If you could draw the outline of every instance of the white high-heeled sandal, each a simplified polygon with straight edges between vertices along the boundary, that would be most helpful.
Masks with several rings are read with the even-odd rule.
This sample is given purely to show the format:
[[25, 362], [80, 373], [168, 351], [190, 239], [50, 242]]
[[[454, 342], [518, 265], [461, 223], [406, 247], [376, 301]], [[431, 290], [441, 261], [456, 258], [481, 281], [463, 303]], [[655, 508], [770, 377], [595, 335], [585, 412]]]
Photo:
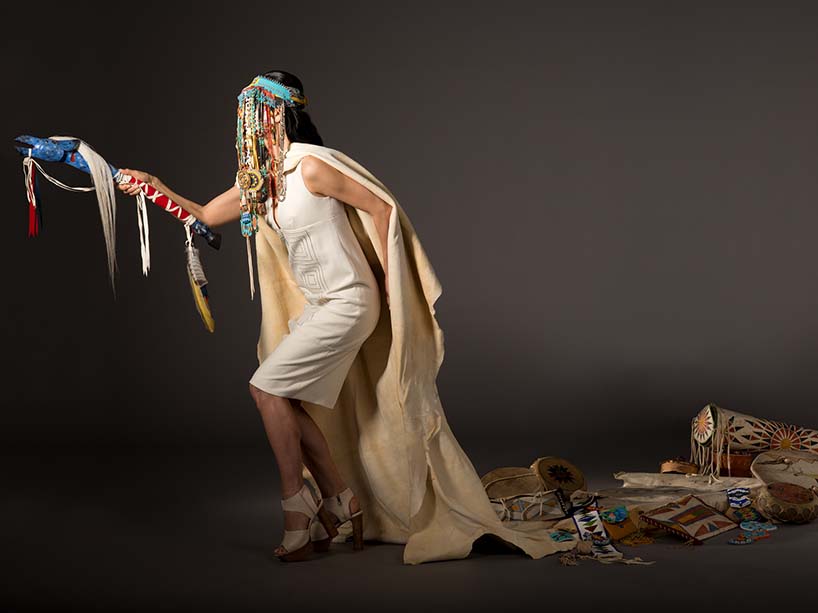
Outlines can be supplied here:
[[337, 529], [323, 505], [323, 501], [319, 504], [315, 500], [309, 487], [304, 483], [299, 491], [294, 495], [286, 499], [281, 500], [282, 511], [299, 512], [309, 517], [309, 523], [307, 529], [293, 530], [285, 530], [281, 546], [287, 551], [282, 554], [276, 554], [279, 559], [285, 562], [300, 561], [305, 560], [312, 551], [311, 530], [314, 525], [320, 525], [326, 534], [331, 534], [330, 539], [337, 535]]
[[361, 509], [354, 513], [349, 513], [350, 501], [354, 495], [351, 488], [347, 488], [335, 496], [325, 498], [321, 501], [323, 510], [327, 513], [334, 515], [330, 519], [333, 525], [333, 530], [327, 530], [324, 524], [320, 523], [312, 524], [310, 528], [313, 550], [323, 552], [328, 550], [333, 539], [338, 533], [338, 528], [348, 521], [352, 521], [353, 541], [353, 550], [358, 551], [363, 549], [363, 510]]

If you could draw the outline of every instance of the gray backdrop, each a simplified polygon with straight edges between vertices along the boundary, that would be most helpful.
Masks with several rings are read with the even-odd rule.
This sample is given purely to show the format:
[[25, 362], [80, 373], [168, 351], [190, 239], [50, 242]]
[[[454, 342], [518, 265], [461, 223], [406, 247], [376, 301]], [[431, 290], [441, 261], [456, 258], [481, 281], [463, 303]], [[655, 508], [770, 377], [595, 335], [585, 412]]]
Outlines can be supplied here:
[[[389, 186], [411, 218], [445, 289], [437, 313], [446, 337], [446, 355], [437, 384], [452, 428], [474, 459], [487, 449], [501, 450], [497, 462], [523, 464], [546, 452], [613, 468], [651, 468], [666, 456], [687, 453], [689, 418], [706, 403], [814, 427], [818, 345], [818, 249], [814, 240], [818, 218], [818, 110], [816, 10], [793, 3], [756, 10], [743, 5], [599, 3], [566, 8], [565, 3], [429, 4], [286, 3], [278, 14], [272, 2], [216, 5], [142, 3], [123, 5], [30, 5], [4, 17], [2, 186], [6, 210], [3, 249], [3, 393], [0, 436], [4, 445], [234, 445], [267, 446], [261, 424], [247, 392], [260, 322], [259, 300], [250, 302], [243, 242], [237, 224], [225, 226], [222, 252], [203, 251], [218, 331], [210, 336], [197, 319], [185, 277], [182, 227], [155, 208], [150, 209], [152, 271], [141, 277], [134, 200], [118, 196], [118, 292], [115, 300], [107, 278], [104, 243], [94, 196], [63, 192], [43, 181], [44, 227], [40, 237], [29, 240], [20, 160], [9, 142], [16, 133], [81, 136], [114, 164], [150, 171], [190, 199], [204, 202], [231, 186], [235, 171], [235, 96], [256, 73], [281, 68], [300, 75], [325, 144], [355, 158]], [[51, 165], [49, 170], [75, 184], [86, 184], [85, 175]]]

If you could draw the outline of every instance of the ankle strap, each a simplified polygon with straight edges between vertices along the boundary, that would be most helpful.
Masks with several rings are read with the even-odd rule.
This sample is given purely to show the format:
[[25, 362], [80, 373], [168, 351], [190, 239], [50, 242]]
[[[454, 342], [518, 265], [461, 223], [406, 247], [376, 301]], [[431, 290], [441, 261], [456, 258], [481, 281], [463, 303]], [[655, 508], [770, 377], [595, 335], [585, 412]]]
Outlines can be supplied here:
[[350, 487], [337, 494], [337, 495], [325, 498], [324, 503], [328, 510], [340, 518], [342, 515], [345, 517], [349, 516], [349, 504], [354, 495]]
[[310, 517], [315, 515], [318, 510], [318, 505], [305, 482], [296, 494], [286, 499], [281, 499], [281, 506], [284, 511], [300, 512]]

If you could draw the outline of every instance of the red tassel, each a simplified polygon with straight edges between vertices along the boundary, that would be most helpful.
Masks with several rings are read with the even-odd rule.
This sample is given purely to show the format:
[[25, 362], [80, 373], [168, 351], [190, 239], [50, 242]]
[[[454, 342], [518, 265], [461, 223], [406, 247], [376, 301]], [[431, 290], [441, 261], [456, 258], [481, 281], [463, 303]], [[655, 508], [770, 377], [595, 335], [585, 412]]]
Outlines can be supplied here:
[[30, 204], [29, 209], [29, 219], [28, 236], [31, 237], [36, 235], [38, 230], [36, 220], [36, 211], [34, 207]]
[[30, 172], [28, 189], [29, 199], [29, 219], [28, 236], [31, 237], [39, 235], [39, 226], [35, 200], [35, 166], [32, 164], [30, 168]]

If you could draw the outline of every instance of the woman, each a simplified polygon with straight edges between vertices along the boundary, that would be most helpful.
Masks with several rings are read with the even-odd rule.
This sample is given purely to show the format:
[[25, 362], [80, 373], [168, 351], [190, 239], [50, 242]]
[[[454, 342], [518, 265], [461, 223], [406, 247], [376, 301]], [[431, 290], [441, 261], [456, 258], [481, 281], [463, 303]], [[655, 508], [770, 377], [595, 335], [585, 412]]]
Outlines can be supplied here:
[[[290, 253], [305, 255], [290, 262], [294, 270], [303, 272], [301, 287], [308, 299], [307, 308], [290, 335], [264, 361], [251, 379], [250, 391], [259, 410], [280, 471], [285, 525], [285, 540], [274, 552], [285, 562], [304, 558], [311, 548], [309, 528], [313, 500], [301, 475], [305, 464], [316, 479], [326, 506], [334, 503], [335, 520], [324, 528], [336, 533], [334, 524], [354, 517], [355, 542], [359, 548], [363, 538], [359, 503], [346, 485], [332, 459], [325, 437], [300, 404], [303, 398], [332, 409], [356, 351], [376, 326], [380, 311], [379, 286], [344, 214], [342, 201], [372, 215], [386, 253], [386, 237], [391, 207], [377, 196], [316, 157], [308, 156], [300, 162], [300, 171], [286, 174], [286, 198], [279, 203], [271, 193], [267, 199], [268, 219], [286, 241], [289, 234]], [[206, 225], [217, 226], [241, 219], [241, 195], [238, 183], [203, 206], [177, 194], [158, 178], [130, 169], [124, 171], [164, 192]], [[322, 140], [302, 104], [286, 108], [292, 119], [286, 122], [283, 142], [271, 142], [273, 154], [287, 154], [294, 142], [322, 145]], [[263, 75], [302, 93], [304, 88], [296, 76], [274, 70]], [[132, 185], [118, 186], [129, 195], [136, 193]], [[306, 501], [307, 508], [300, 511], [290, 507], [300, 507]]]
[[[442, 289], [409, 220], [393, 195], [364, 167], [337, 150], [326, 148], [304, 107], [306, 100], [300, 79], [284, 71], [272, 71], [255, 78], [240, 94], [237, 128], [238, 173], [236, 185], [203, 206], [178, 195], [152, 175], [129, 169], [122, 170], [158, 188], [207, 225], [216, 226], [239, 219], [245, 237], [255, 236], [262, 301], [262, 327], [258, 350], [260, 365], [250, 380], [250, 391], [259, 410], [280, 471], [286, 535], [275, 553], [283, 561], [302, 560], [313, 550], [325, 550], [338, 532], [352, 532], [355, 549], [362, 548], [363, 537], [404, 544], [405, 563], [465, 557], [478, 536], [492, 533], [536, 558], [570, 546], [554, 544], [547, 535], [511, 530], [499, 521], [467, 456], [458, 445], [442, 412], [435, 381], [443, 356], [443, 335], [434, 316], [434, 305]], [[322, 493], [317, 503], [303, 479], [307, 470]], [[135, 193], [133, 186], [121, 185], [122, 192]]]

